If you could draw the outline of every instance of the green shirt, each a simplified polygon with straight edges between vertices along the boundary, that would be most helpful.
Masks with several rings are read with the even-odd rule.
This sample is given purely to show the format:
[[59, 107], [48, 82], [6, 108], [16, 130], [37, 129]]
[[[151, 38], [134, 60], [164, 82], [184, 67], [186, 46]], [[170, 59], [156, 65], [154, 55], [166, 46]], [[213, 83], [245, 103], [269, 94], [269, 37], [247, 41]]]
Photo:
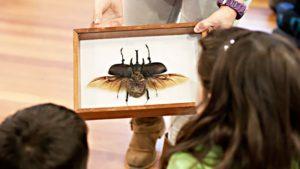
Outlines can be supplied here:
[[[168, 164], [167, 169], [212, 169], [219, 164], [220, 160], [222, 157], [223, 153], [222, 148], [218, 146], [214, 146], [202, 160], [202, 162], [201, 162], [191, 154], [186, 152], [178, 152], [172, 155], [170, 159]], [[291, 169], [300, 169], [300, 162], [296, 160], [292, 160]], [[203, 146], [198, 146], [195, 150], [200, 152], [204, 150]]]
[[[167, 169], [212, 169], [219, 163], [221, 158], [223, 154], [222, 148], [218, 146], [214, 146], [207, 154], [202, 160], [201, 164], [196, 157], [195, 159], [195, 157], [189, 153], [185, 152], [179, 152], [172, 155], [169, 162]], [[204, 150], [203, 146], [198, 146], [195, 151], [204, 152]]]

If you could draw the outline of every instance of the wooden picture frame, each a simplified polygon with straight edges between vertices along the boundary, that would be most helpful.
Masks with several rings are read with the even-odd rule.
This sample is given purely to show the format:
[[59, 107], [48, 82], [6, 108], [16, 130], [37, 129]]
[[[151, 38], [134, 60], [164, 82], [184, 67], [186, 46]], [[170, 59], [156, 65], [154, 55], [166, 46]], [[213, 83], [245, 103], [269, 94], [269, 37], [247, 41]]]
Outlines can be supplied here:
[[177, 103], [165, 104], [145, 105], [139, 106], [130, 106], [89, 108], [82, 108], [80, 105], [80, 91], [80, 83], [81, 79], [80, 74], [80, 63], [81, 59], [80, 54], [80, 42], [85, 40], [108, 39], [121, 38], [138, 37], [157, 36], [178, 35], [182, 35], [186, 34], [194, 36], [200, 36], [199, 34], [195, 34], [193, 29], [196, 23], [182, 23], [178, 24], [150, 25], [135, 26], [131, 26], [104, 28], [94, 28], [78, 29], [74, 29], [73, 34], [74, 70], [74, 108], [77, 113], [83, 118], [87, 120], [106, 119], [122, 118], [145, 117], [149, 117], [171, 115], [179, 115], [196, 114], [196, 103], [194, 102]]

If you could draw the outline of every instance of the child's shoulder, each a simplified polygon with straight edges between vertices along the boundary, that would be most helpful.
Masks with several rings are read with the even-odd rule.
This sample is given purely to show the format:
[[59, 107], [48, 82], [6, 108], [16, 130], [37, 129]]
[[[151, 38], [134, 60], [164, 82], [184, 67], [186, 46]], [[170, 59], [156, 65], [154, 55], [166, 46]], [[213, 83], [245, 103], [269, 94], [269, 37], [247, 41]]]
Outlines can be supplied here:
[[[218, 146], [214, 146], [207, 154], [202, 160], [201, 162], [195, 157], [191, 154], [186, 152], [178, 152], [172, 155], [169, 162], [168, 167], [167, 169], [211, 169], [215, 167], [219, 162], [222, 155], [222, 149]], [[195, 150], [200, 152], [205, 150], [204, 149], [203, 146], [198, 146]]]
[[170, 159], [169, 162], [167, 169], [205, 169], [200, 165], [199, 167], [199, 161], [194, 156], [189, 153], [183, 152], [178, 152], [174, 154], [173, 154]]

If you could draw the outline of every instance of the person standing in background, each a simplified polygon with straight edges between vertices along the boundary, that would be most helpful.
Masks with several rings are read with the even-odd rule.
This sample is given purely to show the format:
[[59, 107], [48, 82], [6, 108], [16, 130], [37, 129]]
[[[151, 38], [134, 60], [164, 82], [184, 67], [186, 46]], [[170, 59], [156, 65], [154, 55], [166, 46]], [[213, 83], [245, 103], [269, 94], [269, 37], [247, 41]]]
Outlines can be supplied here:
[[[221, 28], [229, 28], [233, 26], [235, 21], [241, 18], [245, 12], [247, 6], [251, 0], [123, 0], [95, 0], [94, 21], [93, 19], [92, 27], [106, 27], [127, 25], [159, 24], [181, 22], [198, 22], [193, 30], [197, 33], [205, 31]], [[151, 167], [155, 163], [156, 155], [155, 147], [157, 139], [164, 135], [165, 125], [163, 117], [148, 117], [146, 118], [133, 118], [131, 121], [131, 127], [133, 131], [133, 135], [128, 149], [126, 155], [126, 162], [130, 168], [138, 168], [142, 169]], [[173, 144], [178, 132], [185, 123], [189, 120], [191, 116], [178, 116], [176, 117], [172, 117], [172, 124], [170, 130], [171, 141]]]

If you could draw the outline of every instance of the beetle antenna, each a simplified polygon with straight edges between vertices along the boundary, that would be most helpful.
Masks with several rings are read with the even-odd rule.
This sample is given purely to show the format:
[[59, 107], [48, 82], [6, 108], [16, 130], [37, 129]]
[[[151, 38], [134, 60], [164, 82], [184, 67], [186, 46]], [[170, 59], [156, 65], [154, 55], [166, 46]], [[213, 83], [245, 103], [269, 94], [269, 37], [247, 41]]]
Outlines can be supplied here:
[[148, 53], [148, 59], [149, 63], [151, 63], [150, 50], [147, 44], [144, 45], [146, 46]]
[[138, 50], [134, 50], [136, 51], [136, 64], [140, 63], [137, 61], [139, 61], [138, 58]]
[[122, 58], [122, 64], [124, 64], [125, 59], [124, 58], [122, 50], [123, 52], [123, 48], [121, 48], [120, 51]]

